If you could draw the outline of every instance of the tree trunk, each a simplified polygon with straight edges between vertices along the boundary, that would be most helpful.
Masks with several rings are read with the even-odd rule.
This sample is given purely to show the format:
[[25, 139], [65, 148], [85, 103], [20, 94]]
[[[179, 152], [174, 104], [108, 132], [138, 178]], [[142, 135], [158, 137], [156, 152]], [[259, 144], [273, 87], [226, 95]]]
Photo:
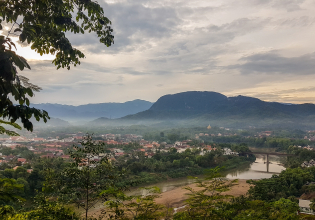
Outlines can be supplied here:
[[86, 193], [86, 220], [88, 219], [88, 209], [89, 209], [88, 205], [89, 193], [88, 191], [89, 187], [89, 183], [90, 179], [89, 176], [90, 178], [89, 165], [90, 165], [89, 162], [90, 162], [88, 158], [88, 169], [87, 176], [88, 174], [87, 178]]

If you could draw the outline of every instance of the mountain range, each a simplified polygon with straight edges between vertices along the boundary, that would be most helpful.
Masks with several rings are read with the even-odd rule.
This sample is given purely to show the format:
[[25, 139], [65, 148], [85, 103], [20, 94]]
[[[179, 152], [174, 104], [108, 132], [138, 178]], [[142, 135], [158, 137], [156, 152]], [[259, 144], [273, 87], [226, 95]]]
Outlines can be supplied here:
[[[250, 126], [257, 127], [281, 127], [297, 129], [315, 129], [315, 105], [307, 103], [305, 104], [293, 104], [274, 102], [268, 102], [252, 97], [242, 96], [228, 97], [220, 93], [205, 91], [191, 91], [174, 94], [165, 95], [161, 97], [154, 103], [142, 100], [136, 100], [123, 103], [110, 103], [90, 104], [77, 106], [54, 104], [35, 104], [31, 106], [48, 111], [49, 116], [72, 122], [76, 120], [85, 121], [85, 126], [114, 126], [139, 125], [146, 125], [164, 127], [206, 126], [210, 124], [216, 126], [241, 128]], [[66, 125], [66, 122], [61, 123]]]
[[92, 121], [96, 125], [108, 125], [114, 122], [120, 124], [146, 124], [164, 126], [204, 126], [208, 124], [232, 127], [246, 127], [250, 126], [261, 127], [269, 126], [297, 128], [315, 128], [315, 104], [290, 104], [274, 102], [266, 102], [256, 98], [242, 96], [228, 97], [220, 93], [212, 92], [192, 91], [162, 96], [147, 110], [131, 115], [126, 116], [112, 121], [107, 119], [102, 118]]
[[137, 99], [137, 100], [130, 101], [123, 103], [108, 103], [88, 104], [76, 106], [71, 105], [53, 104], [49, 103], [41, 104], [33, 104], [30, 106], [36, 108], [45, 110], [49, 113], [50, 117], [62, 119], [68, 121], [89, 121], [101, 117], [112, 118], [110, 119], [119, 118], [128, 115], [137, 113], [149, 109], [153, 103], [146, 101]]

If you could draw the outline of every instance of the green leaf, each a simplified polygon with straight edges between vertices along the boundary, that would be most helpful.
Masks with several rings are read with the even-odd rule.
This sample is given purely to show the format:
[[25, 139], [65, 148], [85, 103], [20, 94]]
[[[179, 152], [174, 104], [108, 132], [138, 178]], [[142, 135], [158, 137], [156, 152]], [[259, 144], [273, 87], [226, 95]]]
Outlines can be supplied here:
[[21, 33], [19, 37], [19, 39], [21, 42], [25, 42], [26, 38], [27, 37], [25, 33]]

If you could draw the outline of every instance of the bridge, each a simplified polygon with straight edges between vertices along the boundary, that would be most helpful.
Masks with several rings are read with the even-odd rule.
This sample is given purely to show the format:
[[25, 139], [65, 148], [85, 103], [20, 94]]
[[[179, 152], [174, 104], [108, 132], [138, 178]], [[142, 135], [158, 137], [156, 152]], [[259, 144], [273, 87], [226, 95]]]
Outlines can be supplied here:
[[294, 154], [290, 154], [278, 152], [242, 152], [245, 154], [261, 154], [270, 155], [285, 156], [297, 156]]
[[[273, 172], [269, 172], [269, 163], [270, 165], [269, 159], [269, 155], [284, 156], [297, 156], [294, 154], [290, 154], [278, 152], [241, 152], [244, 154], [260, 154], [267, 155], [267, 163], [266, 161], [267, 167], [267, 173], [271, 173]], [[263, 172], [265, 171], [260, 171]]]

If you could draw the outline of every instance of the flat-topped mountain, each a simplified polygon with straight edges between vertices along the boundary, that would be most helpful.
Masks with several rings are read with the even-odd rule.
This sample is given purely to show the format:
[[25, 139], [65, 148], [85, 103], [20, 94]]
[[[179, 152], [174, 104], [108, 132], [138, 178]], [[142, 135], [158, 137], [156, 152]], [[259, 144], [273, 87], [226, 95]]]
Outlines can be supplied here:
[[152, 106], [149, 110], [156, 111], [197, 111], [195, 112], [204, 111], [211, 111], [215, 107], [223, 104], [227, 101], [227, 97], [219, 93], [213, 92], [198, 92], [194, 91], [192, 92], [187, 92], [170, 95], [166, 95], [159, 98]]
[[188, 124], [195, 125], [205, 125], [210, 123], [215, 125], [234, 126], [266, 126], [271, 125], [278, 126], [296, 126], [297, 128], [306, 125], [315, 127], [315, 108], [315, 104], [288, 104], [273, 102], [266, 102], [256, 98], [248, 97], [244, 96], [228, 97], [219, 93], [213, 92], [205, 92], [193, 91], [161, 96], [148, 110], [131, 115], [128, 115], [116, 121], [122, 122], [135, 123], [139, 124], [148, 122], [153, 123], [166, 123], [175, 122], [184, 125]]

